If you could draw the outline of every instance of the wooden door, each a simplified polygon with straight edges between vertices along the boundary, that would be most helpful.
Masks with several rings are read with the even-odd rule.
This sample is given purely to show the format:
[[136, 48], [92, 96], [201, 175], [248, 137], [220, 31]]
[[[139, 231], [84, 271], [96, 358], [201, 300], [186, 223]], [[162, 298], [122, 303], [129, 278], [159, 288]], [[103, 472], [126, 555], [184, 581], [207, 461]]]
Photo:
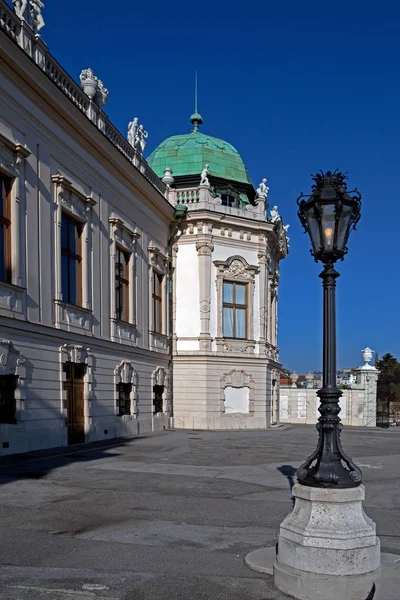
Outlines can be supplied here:
[[68, 430], [68, 443], [71, 444], [83, 443], [85, 440], [85, 431], [84, 388], [85, 364], [64, 363], [64, 371], [66, 374], [66, 380], [64, 384], [64, 389], [67, 393], [66, 404], [67, 412], [66, 423]]

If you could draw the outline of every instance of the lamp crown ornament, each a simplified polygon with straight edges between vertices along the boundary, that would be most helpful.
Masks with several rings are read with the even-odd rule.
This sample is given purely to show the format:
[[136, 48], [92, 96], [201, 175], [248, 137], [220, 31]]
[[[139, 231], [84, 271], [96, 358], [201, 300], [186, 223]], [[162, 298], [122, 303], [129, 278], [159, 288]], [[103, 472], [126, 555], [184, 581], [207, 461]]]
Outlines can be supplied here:
[[338, 260], [342, 260], [348, 251], [347, 244], [351, 230], [355, 228], [360, 218], [361, 200], [361, 193], [356, 189], [347, 191], [347, 174], [336, 170], [325, 172], [321, 171], [312, 177], [314, 183], [312, 187], [312, 193], [308, 195], [301, 193], [297, 201], [299, 207], [298, 214], [305, 231], [309, 233], [312, 245], [311, 253], [314, 257], [316, 262], [321, 261], [325, 264], [333, 264]]
[[316, 174], [311, 176], [314, 182], [314, 185], [312, 185], [312, 190], [321, 189], [328, 186], [338, 186], [345, 190], [347, 189], [347, 185], [346, 181], [348, 177], [346, 173], [339, 172], [337, 169], [333, 172], [329, 170], [325, 173], [321, 170]]

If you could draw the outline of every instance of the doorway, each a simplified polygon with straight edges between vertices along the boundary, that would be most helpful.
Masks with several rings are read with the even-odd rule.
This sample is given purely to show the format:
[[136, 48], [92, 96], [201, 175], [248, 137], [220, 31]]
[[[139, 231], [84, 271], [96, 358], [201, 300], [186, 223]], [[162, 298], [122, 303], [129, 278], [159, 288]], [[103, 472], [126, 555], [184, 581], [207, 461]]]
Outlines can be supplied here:
[[64, 391], [66, 391], [66, 410], [67, 408], [66, 424], [68, 431], [68, 444], [71, 445], [85, 442], [85, 420], [84, 397], [84, 377], [86, 370], [86, 365], [69, 362], [66, 362], [63, 368], [66, 378], [64, 384]]
[[164, 386], [162, 385], [156, 385], [153, 387], [154, 399], [154, 414], [162, 413], [163, 411], [163, 402]]

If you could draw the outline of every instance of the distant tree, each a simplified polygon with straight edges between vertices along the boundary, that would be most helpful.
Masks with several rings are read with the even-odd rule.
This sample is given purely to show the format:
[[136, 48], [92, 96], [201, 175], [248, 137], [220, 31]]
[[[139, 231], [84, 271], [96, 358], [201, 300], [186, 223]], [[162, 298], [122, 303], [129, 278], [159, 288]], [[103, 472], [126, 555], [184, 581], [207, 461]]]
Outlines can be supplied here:
[[390, 373], [399, 369], [400, 369], [400, 364], [395, 357], [389, 353], [387, 353], [382, 356], [382, 359], [376, 361], [376, 368], [382, 373]]
[[290, 377], [290, 370], [286, 368], [282, 367], [281, 370], [282, 373], [288, 377]]

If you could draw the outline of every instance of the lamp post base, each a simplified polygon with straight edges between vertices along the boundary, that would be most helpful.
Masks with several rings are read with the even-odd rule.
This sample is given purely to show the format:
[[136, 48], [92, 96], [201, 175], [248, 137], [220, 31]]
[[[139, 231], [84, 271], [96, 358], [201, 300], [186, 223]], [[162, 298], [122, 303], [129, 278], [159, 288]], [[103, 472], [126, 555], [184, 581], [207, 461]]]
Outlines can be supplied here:
[[373, 587], [376, 582], [379, 571], [360, 575], [349, 575], [345, 576], [325, 575], [306, 572], [292, 568], [280, 563], [278, 559], [274, 562], [274, 584], [281, 591], [292, 597], [302, 600], [337, 600], [341, 599], [352, 600], [369, 600], [375, 597], [372, 591]]
[[[353, 488], [319, 488], [295, 484], [292, 493], [296, 500], [294, 510], [281, 522], [278, 544], [278, 552], [274, 568], [274, 584], [282, 591], [302, 600], [336, 600], [343, 597], [347, 600], [366, 600], [369, 593], [380, 572], [380, 542], [376, 535], [375, 524], [365, 515], [362, 504], [365, 497], [365, 489], [363, 485]], [[343, 589], [343, 594], [338, 593]]]

